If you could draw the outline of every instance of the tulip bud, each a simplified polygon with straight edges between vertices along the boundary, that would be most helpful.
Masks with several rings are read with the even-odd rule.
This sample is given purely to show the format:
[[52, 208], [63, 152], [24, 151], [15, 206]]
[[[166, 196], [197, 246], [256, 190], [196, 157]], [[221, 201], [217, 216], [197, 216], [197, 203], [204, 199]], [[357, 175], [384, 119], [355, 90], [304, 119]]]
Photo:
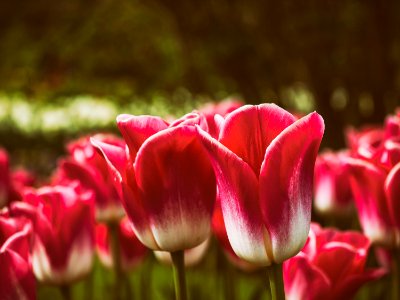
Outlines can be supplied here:
[[[101, 156], [91, 144], [89, 137], [83, 137], [68, 144], [69, 157], [61, 161], [58, 169], [56, 173], [53, 177], [53, 183], [67, 185], [73, 181], [78, 181], [82, 187], [94, 193], [96, 208], [96, 219], [103, 222], [118, 221], [123, 217], [124, 213], [119, 195], [115, 189], [109, 174], [107, 164]], [[99, 134], [95, 136], [98, 140], [123, 147], [125, 147], [125, 143], [119, 138], [112, 135]]]
[[353, 207], [353, 202], [350, 185], [348, 170], [345, 165], [345, 160], [348, 156], [348, 152], [340, 152], [336, 153], [330, 152], [325, 152], [317, 157], [315, 166], [314, 189], [315, 200], [314, 202], [316, 210], [321, 214], [336, 215], [344, 215], [349, 213]]
[[324, 130], [323, 119], [315, 112], [298, 120], [293, 115], [273, 104], [263, 104], [256, 106], [246, 105], [228, 114], [222, 125], [218, 141], [199, 128], [203, 143], [209, 153], [216, 174], [223, 217], [230, 244], [237, 255], [248, 262], [261, 266], [266, 266], [282, 262], [300, 251], [306, 241], [311, 219], [311, 208], [314, 164]]
[[118, 126], [127, 144], [129, 151], [122, 147], [92, 139], [93, 145], [98, 148], [107, 162], [115, 180], [117, 190], [122, 196], [124, 207], [132, 223], [135, 232], [142, 243], [152, 249], [172, 252], [195, 247], [208, 238], [210, 231], [211, 214], [215, 198], [215, 177], [206, 152], [198, 137], [196, 125], [203, 125], [201, 115], [193, 113], [183, 117], [170, 125], [159, 117], [143, 116], [120, 115], [117, 119]]
[[26, 216], [31, 219], [34, 230], [33, 239], [32, 262], [34, 274], [39, 281], [46, 283], [60, 285], [67, 285], [87, 275], [90, 271], [92, 266], [94, 242], [94, 216], [93, 193], [79, 193], [77, 187], [55, 186], [33, 190], [27, 191], [24, 197], [24, 202], [14, 202], [11, 208], [13, 214]]

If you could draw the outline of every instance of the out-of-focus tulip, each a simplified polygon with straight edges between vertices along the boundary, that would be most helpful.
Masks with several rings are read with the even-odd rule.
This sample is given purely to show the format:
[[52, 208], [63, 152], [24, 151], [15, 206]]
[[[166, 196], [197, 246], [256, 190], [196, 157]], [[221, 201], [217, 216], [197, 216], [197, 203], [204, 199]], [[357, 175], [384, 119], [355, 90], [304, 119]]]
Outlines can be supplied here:
[[[184, 261], [185, 267], [192, 267], [200, 263], [202, 259], [205, 255], [209, 246], [210, 238], [208, 238], [203, 242], [199, 245], [195, 247], [190, 249], [186, 249], [184, 252]], [[172, 265], [172, 261], [170, 253], [165, 251], [154, 251], [154, 254], [157, 259], [157, 260], [166, 265]]]
[[9, 300], [32, 299], [36, 299], [36, 286], [29, 255], [30, 246], [29, 242], [31, 231], [31, 224], [21, 218], [11, 218], [6, 211], [0, 212], [0, 272], [1, 276], [0, 285], [0, 298]]
[[[148, 251], [148, 250], [137, 238], [131, 227], [130, 221], [126, 217], [120, 221], [118, 228], [118, 235], [120, 255], [121, 270], [128, 271], [138, 265], [144, 258]], [[114, 263], [112, 258], [111, 247], [111, 241], [109, 229], [105, 224], [98, 224], [96, 227], [96, 238], [97, 252], [102, 263], [102, 264], [108, 268], [112, 268]]]
[[400, 242], [400, 169], [400, 118], [398, 114], [394, 116], [388, 116], [383, 128], [367, 129], [358, 131], [353, 130], [348, 136], [350, 141], [352, 159], [346, 160], [349, 167], [351, 187], [358, 212], [360, 222], [365, 235], [375, 244], [389, 248], [400, 248]]
[[348, 152], [343, 151], [335, 153], [330, 151], [319, 155], [317, 158], [315, 166], [314, 187], [314, 203], [316, 211], [322, 214], [333, 215], [344, 215], [350, 212], [353, 207], [353, 201], [349, 179], [349, 175], [345, 159], [349, 156]]
[[[57, 184], [67, 184], [73, 181], [79, 181], [81, 186], [93, 192], [95, 197], [96, 209], [96, 218], [100, 221], [117, 221], [123, 217], [124, 213], [120, 199], [114, 187], [112, 179], [109, 174], [107, 165], [105, 161], [92, 145], [90, 141], [89, 137], [83, 137], [68, 144], [69, 157], [61, 161], [57, 172], [53, 178], [53, 182]], [[125, 147], [124, 140], [112, 135], [99, 134], [94, 137], [100, 141], [113, 145], [121, 147]]]
[[350, 180], [356, 205], [357, 207], [359, 218], [364, 234], [374, 243], [381, 246], [392, 248], [396, 248], [400, 247], [400, 203], [399, 199], [400, 191], [400, 162], [395, 165], [389, 172], [385, 169], [379, 166], [367, 161], [359, 159], [349, 159], [348, 163], [351, 176]]
[[9, 163], [9, 159], [6, 151], [2, 149], [0, 149], [0, 208], [3, 207], [8, 204], [9, 195], [11, 191], [11, 183], [10, 176]]
[[219, 134], [220, 124], [224, 117], [229, 113], [240, 107], [244, 104], [242, 101], [234, 99], [227, 99], [220, 102], [213, 102], [207, 103], [197, 109], [205, 116], [208, 126], [208, 132], [212, 137], [217, 138]]
[[314, 164], [324, 130], [323, 118], [315, 112], [298, 120], [288, 112], [274, 104], [264, 104], [256, 106], [246, 105], [228, 114], [222, 123], [218, 142], [199, 128], [204, 144], [209, 152], [217, 178], [219, 195], [221, 199], [221, 207], [229, 241], [235, 253], [240, 257], [254, 264], [267, 266], [273, 263], [280, 263], [298, 253], [306, 241], [310, 224], [313, 187]]
[[385, 135], [384, 130], [379, 127], [373, 127], [369, 126], [362, 129], [358, 131], [353, 128], [347, 129], [346, 134], [347, 142], [349, 146], [351, 156], [356, 158], [360, 158], [370, 160], [375, 160], [378, 153], [379, 148]]
[[25, 187], [32, 186], [34, 182], [34, 177], [27, 171], [23, 169], [12, 171], [10, 170], [8, 153], [5, 150], [0, 148], [0, 208], [6, 206], [12, 201], [22, 200], [22, 194]]
[[356, 232], [350, 231], [341, 232], [333, 229], [322, 229], [316, 224], [312, 224], [308, 239], [305, 246], [299, 254], [284, 263], [284, 278], [286, 299], [290, 300], [304, 299], [302, 300], [333, 299], [351, 299], [362, 285], [372, 280], [375, 280], [383, 276], [386, 272], [382, 269], [366, 269], [365, 266], [370, 244], [367, 238], [361, 234]]
[[205, 149], [199, 139], [196, 124], [206, 128], [207, 124], [203, 122], [200, 115], [193, 113], [183, 117], [170, 125], [159, 117], [145, 116], [119, 115], [117, 119], [118, 126], [127, 144], [129, 151], [122, 147], [92, 139], [92, 143], [101, 151], [114, 175], [117, 189], [122, 196], [124, 206], [127, 214], [131, 220], [135, 232], [142, 243], [152, 249], [172, 252], [195, 247], [207, 239], [210, 233], [211, 216], [215, 198], [216, 188], [214, 173]]
[[43, 187], [35, 191], [33, 190], [27, 191], [24, 197], [24, 202], [14, 202], [11, 207], [12, 214], [25, 216], [31, 219], [34, 230], [33, 239], [32, 260], [33, 270], [37, 279], [42, 282], [59, 285], [67, 285], [87, 275], [91, 271], [94, 248], [94, 206], [92, 193], [80, 193], [76, 188], [69, 186], [54, 186], [50, 187]]

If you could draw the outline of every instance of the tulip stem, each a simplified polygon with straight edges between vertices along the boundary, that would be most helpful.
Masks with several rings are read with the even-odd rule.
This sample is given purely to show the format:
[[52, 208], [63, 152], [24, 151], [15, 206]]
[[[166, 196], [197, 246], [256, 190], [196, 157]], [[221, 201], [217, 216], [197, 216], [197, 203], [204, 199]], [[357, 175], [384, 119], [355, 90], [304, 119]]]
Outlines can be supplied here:
[[122, 271], [121, 264], [121, 252], [119, 238], [119, 226], [118, 222], [109, 222], [108, 225], [110, 235], [110, 239], [112, 259], [115, 278], [114, 279], [114, 296], [116, 300], [121, 300], [121, 284], [123, 283], [124, 275]]
[[174, 280], [175, 290], [176, 300], [187, 300], [186, 281], [185, 276], [184, 255], [184, 251], [182, 250], [178, 250], [180, 251], [170, 252], [173, 264], [173, 270]]
[[392, 299], [400, 299], [400, 252], [393, 249], [392, 254], [392, 288], [391, 286], [392, 294]]
[[70, 300], [72, 299], [71, 286], [69, 285], [62, 285], [59, 287], [62, 297], [63, 300]]
[[271, 266], [267, 267], [267, 270], [269, 279], [271, 295], [271, 299], [274, 300], [285, 300], [284, 286], [283, 279], [283, 273], [282, 264], [272, 264]]

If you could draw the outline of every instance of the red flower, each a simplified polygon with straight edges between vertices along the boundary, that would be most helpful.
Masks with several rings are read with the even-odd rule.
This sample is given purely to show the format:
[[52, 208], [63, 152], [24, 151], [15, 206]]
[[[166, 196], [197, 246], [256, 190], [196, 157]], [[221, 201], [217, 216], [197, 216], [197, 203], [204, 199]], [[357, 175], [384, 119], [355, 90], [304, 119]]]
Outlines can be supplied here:
[[94, 244], [94, 223], [93, 200], [92, 193], [79, 193], [76, 188], [63, 186], [42, 187], [36, 191], [32, 190], [27, 192], [24, 198], [25, 202], [13, 202], [11, 209], [14, 215], [25, 215], [32, 220], [34, 231], [34, 237], [32, 255], [33, 270], [36, 277], [39, 281], [54, 284], [68, 284], [88, 274], [91, 270]]
[[358, 146], [357, 151], [352, 155], [356, 158], [348, 159], [347, 163], [349, 167], [351, 187], [358, 211], [359, 219], [365, 235], [374, 243], [385, 247], [394, 248], [400, 248], [400, 203], [399, 199], [400, 191], [400, 120], [399, 116], [388, 116], [384, 128], [380, 129], [378, 137], [374, 138], [369, 138], [372, 132], [362, 133], [358, 133], [356, 141]]
[[337, 152], [338, 153], [330, 152], [326, 152], [318, 156], [315, 165], [314, 188], [314, 204], [317, 211], [323, 214], [339, 214], [337, 215], [345, 214], [351, 211], [353, 207], [353, 200], [350, 186], [348, 168], [346, 168], [346, 158], [350, 156], [347, 151]]
[[[118, 228], [118, 237], [120, 245], [121, 269], [127, 271], [133, 268], [143, 260], [148, 251], [137, 238], [131, 227], [130, 221], [126, 218], [125, 218], [120, 221]], [[108, 228], [105, 224], [98, 224], [96, 227], [96, 242], [98, 255], [102, 264], [109, 268], [112, 268], [113, 264], [111, 252], [111, 245], [110, 236]]]
[[375, 280], [383, 276], [386, 272], [382, 269], [365, 269], [365, 265], [370, 244], [367, 238], [359, 233], [351, 231], [342, 232], [332, 229], [322, 229], [316, 224], [312, 224], [308, 239], [305, 246], [299, 254], [284, 263], [284, 278], [286, 299], [302, 299], [306, 300], [321, 299], [351, 299], [360, 287], [371, 280]]
[[126, 212], [131, 220], [135, 232], [142, 243], [153, 250], [174, 251], [192, 248], [201, 243], [209, 236], [211, 215], [215, 197], [216, 184], [214, 174], [206, 152], [198, 138], [198, 134], [195, 125], [199, 124], [204, 125], [200, 116], [193, 113], [183, 117], [170, 125], [159, 117], [143, 116], [120, 115], [117, 119], [118, 126], [127, 144], [129, 151], [122, 147], [92, 139], [92, 143], [101, 151], [107, 161], [116, 181], [119, 192], [122, 196]]
[[0, 148], [0, 208], [5, 206], [9, 204], [10, 202], [20, 200], [22, 199], [22, 194], [25, 187], [33, 186], [34, 182], [34, 177], [27, 171], [23, 169], [16, 170], [11, 172], [9, 164], [9, 158], [8, 154], [5, 150]]
[[263, 104], [256, 106], [244, 106], [228, 114], [222, 125], [218, 142], [200, 130], [205, 145], [210, 153], [217, 178], [219, 197], [221, 197], [221, 207], [229, 241], [235, 253], [240, 257], [252, 263], [260, 265], [269, 265], [274, 262], [279, 263], [299, 252], [306, 241], [310, 224], [314, 165], [318, 149], [323, 135], [324, 127], [323, 120], [317, 113], [313, 113], [296, 121], [293, 115], [273, 104]]
[[[120, 199], [113, 185], [112, 180], [109, 175], [107, 164], [101, 156], [95, 149], [90, 142], [89, 137], [83, 137], [68, 144], [68, 151], [70, 155], [67, 159], [61, 161], [57, 172], [54, 176], [53, 183], [67, 185], [72, 181], [78, 180], [81, 186], [93, 192], [95, 197], [96, 209], [96, 218], [101, 221], [106, 221], [119, 220], [124, 214]], [[112, 135], [99, 134], [95, 136], [97, 140], [121, 147], [126, 147], [123, 140]]]
[[34, 276], [32, 270], [29, 253], [30, 246], [29, 244], [29, 240], [31, 233], [31, 224], [22, 218], [11, 218], [7, 211], [0, 212], [0, 272], [1, 276], [0, 285], [0, 294], [1, 299], [19, 300], [20, 299], [36, 299], [36, 285]]

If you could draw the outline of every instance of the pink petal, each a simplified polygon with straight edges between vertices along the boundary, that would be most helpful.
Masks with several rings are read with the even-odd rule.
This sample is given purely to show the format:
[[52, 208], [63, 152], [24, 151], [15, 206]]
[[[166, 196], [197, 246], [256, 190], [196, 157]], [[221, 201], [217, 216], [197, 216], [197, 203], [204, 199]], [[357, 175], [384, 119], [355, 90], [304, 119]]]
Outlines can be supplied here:
[[388, 207], [390, 215], [394, 224], [396, 224], [398, 230], [400, 230], [400, 163], [398, 163], [389, 173], [386, 179], [385, 184], [385, 191], [387, 199]]
[[376, 280], [384, 276], [387, 272], [383, 268], [379, 269], [364, 270], [362, 273], [354, 274], [340, 280], [335, 287], [332, 293], [336, 299], [352, 299], [361, 286], [366, 283]]
[[128, 159], [125, 148], [105, 143], [97, 140], [91, 137], [91, 143], [99, 152], [106, 161], [110, 171], [112, 173], [114, 182], [115, 182], [115, 186], [121, 198], [122, 198], [121, 183], [126, 177], [126, 168], [127, 170]]
[[310, 226], [314, 168], [315, 161], [324, 130], [324, 125], [322, 117], [314, 112], [292, 124], [273, 140], [266, 151], [260, 174], [260, 204], [265, 224], [271, 238], [273, 259], [277, 263], [281, 262], [299, 252], [306, 242]]
[[154, 135], [143, 144], [138, 153], [134, 166], [138, 188], [141, 194], [143, 207], [149, 218], [151, 228], [155, 239], [162, 251], [173, 251], [190, 248], [200, 244], [208, 237], [210, 229], [211, 215], [215, 199], [216, 187], [214, 174], [206, 152], [197, 137], [197, 129], [193, 126], [179, 126], [164, 130]]
[[268, 234], [263, 224], [258, 201], [258, 181], [252, 169], [244, 161], [231, 151], [202, 130], [199, 130], [203, 142], [210, 155], [216, 176], [221, 207], [229, 241], [235, 253], [243, 259], [258, 265], [270, 265], [271, 261], [267, 253], [269, 239]]
[[386, 173], [371, 163], [358, 159], [349, 159], [348, 163], [351, 176], [350, 179], [354, 197], [358, 211], [359, 218], [365, 235], [374, 243], [388, 246], [393, 245], [395, 238], [395, 234], [393, 231], [393, 224], [390, 217], [384, 191], [384, 184], [386, 176]]
[[314, 266], [302, 255], [298, 255], [286, 261], [283, 266], [284, 281], [286, 298], [288, 300], [296, 300], [300, 299], [305, 300], [310, 300], [327, 299], [331, 289], [331, 283], [321, 270]]
[[145, 140], [154, 134], [168, 127], [168, 123], [159, 117], [153, 116], [141, 115], [143, 116], [137, 116], [125, 114], [117, 116], [117, 121], [118, 127], [121, 133], [129, 148], [132, 160], [133, 162], [139, 149]]
[[261, 104], [263, 105], [253, 106], [247, 105], [235, 110], [227, 116], [219, 137], [219, 141], [241, 158], [253, 169], [254, 173], [258, 176], [261, 164], [263, 160], [265, 151], [268, 146], [275, 137], [284, 129], [295, 121], [295, 118], [288, 112], [274, 104]]

